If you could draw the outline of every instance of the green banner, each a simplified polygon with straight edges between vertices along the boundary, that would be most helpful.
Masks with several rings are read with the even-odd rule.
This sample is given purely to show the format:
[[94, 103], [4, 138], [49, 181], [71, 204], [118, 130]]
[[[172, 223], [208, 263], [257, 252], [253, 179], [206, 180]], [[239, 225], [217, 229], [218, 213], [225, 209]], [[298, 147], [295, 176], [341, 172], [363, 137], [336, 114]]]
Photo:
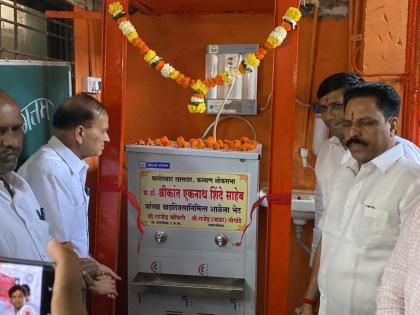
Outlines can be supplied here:
[[20, 105], [24, 122], [24, 131], [25, 133], [24, 146], [19, 163], [20, 165], [41, 146], [46, 143], [53, 133], [53, 129], [51, 124], [54, 111], [67, 98], [71, 95], [71, 91], [70, 64], [66, 62], [46, 62], [40, 61], [0, 60], [0, 89], [13, 98]]

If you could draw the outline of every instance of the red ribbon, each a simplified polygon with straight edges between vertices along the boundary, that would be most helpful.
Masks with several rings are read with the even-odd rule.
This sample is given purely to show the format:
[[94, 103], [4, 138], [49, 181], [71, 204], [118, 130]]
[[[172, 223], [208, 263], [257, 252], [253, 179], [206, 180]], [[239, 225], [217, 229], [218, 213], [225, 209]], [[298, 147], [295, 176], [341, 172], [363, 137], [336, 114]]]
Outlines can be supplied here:
[[141, 250], [140, 249], [140, 241], [144, 233], [144, 231], [141, 220], [141, 208], [139, 204], [135, 195], [129, 191], [128, 190], [126, 185], [124, 184], [119, 184], [107, 182], [101, 182], [98, 184], [97, 191], [100, 192], [120, 192], [124, 194], [131, 205], [136, 211], [136, 226], [140, 236], [139, 241], [137, 248], [137, 251]]
[[234, 246], [241, 246], [244, 237], [249, 227], [252, 223], [253, 215], [254, 211], [259, 207], [264, 200], [265, 198], [269, 202], [277, 204], [282, 204], [287, 205], [291, 203], [291, 194], [289, 193], [285, 193], [271, 194], [267, 193], [256, 201], [254, 203], [251, 208], [250, 217], [250, 221], [245, 227], [243, 231], [241, 236], [240, 241], [233, 243]]

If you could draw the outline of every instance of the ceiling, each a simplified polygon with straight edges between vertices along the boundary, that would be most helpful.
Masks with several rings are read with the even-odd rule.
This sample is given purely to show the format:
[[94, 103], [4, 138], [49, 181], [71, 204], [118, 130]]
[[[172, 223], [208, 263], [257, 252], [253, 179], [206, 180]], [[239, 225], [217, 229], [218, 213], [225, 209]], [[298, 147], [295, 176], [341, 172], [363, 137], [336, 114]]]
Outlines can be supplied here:
[[247, 13], [251, 14], [260, 13], [274, 13], [274, 0], [175, 0], [130, 0], [130, 4], [134, 6], [144, 14], [160, 15], [161, 14], [210, 14], [233, 13]]

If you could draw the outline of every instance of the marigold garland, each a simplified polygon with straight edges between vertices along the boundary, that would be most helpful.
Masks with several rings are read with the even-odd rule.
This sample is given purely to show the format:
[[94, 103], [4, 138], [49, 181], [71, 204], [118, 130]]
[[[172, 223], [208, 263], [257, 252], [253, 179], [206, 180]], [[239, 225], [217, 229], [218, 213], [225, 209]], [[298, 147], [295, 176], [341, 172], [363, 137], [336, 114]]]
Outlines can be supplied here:
[[170, 147], [185, 148], [202, 149], [223, 150], [246, 151], [254, 151], [257, 147], [257, 142], [246, 137], [243, 137], [239, 139], [227, 140], [216, 139], [210, 136], [205, 139], [197, 138], [193, 138], [187, 141], [181, 136], [174, 141], [170, 140], [167, 136], [162, 136], [164, 137], [157, 138], [153, 141], [149, 136], [145, 141], [140, 138], [136, 144], [142, 145], [161, 146]]
[[128, 40], [139, 52], [150, 66], [160, 72], [163, 77], [172, 79], [185, 88], [190, 88], [194, 91], [187, 109], [192, 113], [204, 113], [206, 109], [204, 99], [208, 89], [218, 85], [230, 84], [239, 76], [253, 71], [253, 69], [259, 66], [260, 62], [265, 56], [267, 52], [281, 45], [286, 37], [288, 32], [295, 29], [301, 17], [301, 13], [298, 8], [290, 7], [286, 12], [280, 25], [275, 28], [269, 35], [263, 46], [258, 49], [255, 53], [247, 54], [240, 64], [237, 69], [227, 69], [214, 77], [203, 80], [194, 80], [177, 70], [156, 53], [155, 51], [151, 50], [139, 36], [135, 28], [128, 19], [123, 6], [120, 2], [116, 1], [109, 4], [108, 11], [117, 23], [123, 34]]

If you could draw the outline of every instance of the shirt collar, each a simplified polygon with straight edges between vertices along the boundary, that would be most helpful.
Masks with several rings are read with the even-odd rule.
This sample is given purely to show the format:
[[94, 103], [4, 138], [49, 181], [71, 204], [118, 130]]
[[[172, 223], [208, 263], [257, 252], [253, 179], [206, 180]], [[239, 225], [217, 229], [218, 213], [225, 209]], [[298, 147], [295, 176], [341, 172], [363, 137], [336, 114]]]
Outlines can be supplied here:
[[48, 144], [64, 161], [69, 167], [71, 171], [77, 174], [81, 173], [82, 171], [86, 171], [88, 167], [87, 163], [82, 160], [77, 156], [55, 136], [52, 136], [48, 142]]
[[404, 151], [403, 147], [401, 143], [399, 143], [393, 146], [393, 147], [369, 162], [367, 164], [371, 163], [375, 165], [382, 173], [386, 173], [387, 170], [398, 160], [404, 155]]
[[[13, 171], [12, 171], [2, 176], [5, 182], [6, 181], [12, 190], [13, 190], [14, 196], [13, 198], [18, 198], [20, 195], [19, 191], [24, 193], [30, 189], [30, 188], [26, 181], [19, 175]], [[3, 182], [1, 181], [0, 180], [1, 189], [6, 189]]]
[[[334, 136], [333, 136], [328, 139], [330, 146], [338, 146], [342, 147], [342, 145], [338, 137]], [[344, 148], [343, 149], [344, 151]]]
[[[376, 166], [382, 173], [386, 173], [389, 168], [397, 161], [404, 156], [404, 150], [402, 144], [398, 143], [391, 148], [367, 163], [366, 162], [365, 167]], [[347, 167], [357, 174], [359, 170], [359, 165], [357, 161], [351, 156], [347, 162]]]

